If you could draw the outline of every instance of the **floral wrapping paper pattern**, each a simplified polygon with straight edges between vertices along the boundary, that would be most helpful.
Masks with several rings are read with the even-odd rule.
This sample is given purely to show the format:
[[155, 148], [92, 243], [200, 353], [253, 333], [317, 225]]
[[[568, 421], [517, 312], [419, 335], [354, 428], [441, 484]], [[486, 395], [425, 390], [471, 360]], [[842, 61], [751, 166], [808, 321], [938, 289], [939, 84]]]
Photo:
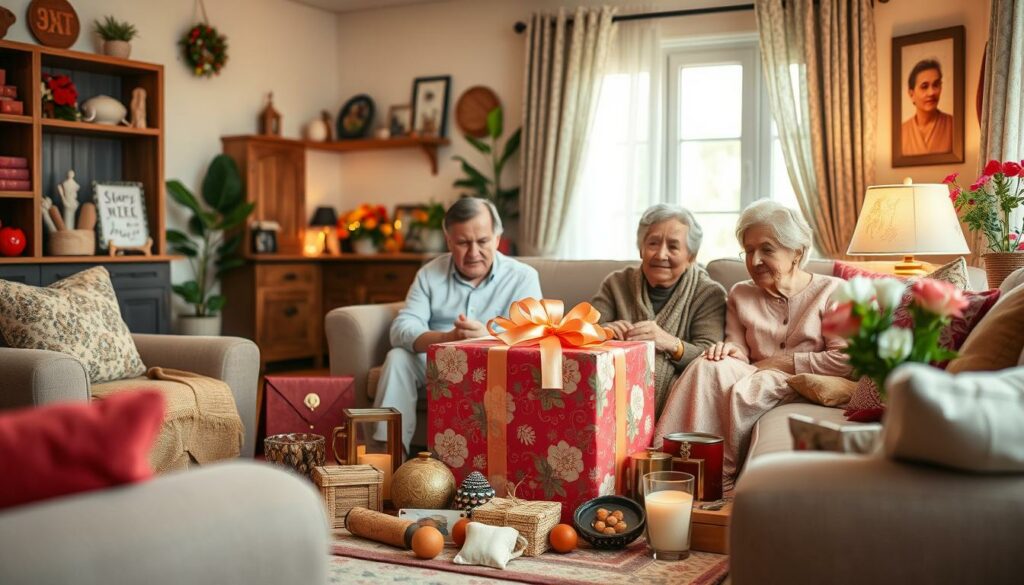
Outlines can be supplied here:
[[[625, 425], [626, 455], [649, 447], [654, 432], [654, 349], [652, 343], [611, 341], [590, 349], [563, 348], [562, 389], [542, 389], [538, 347], [512, 347], [507, 354], [506, 404], [507, 480], [518, 485], [516, 496], [523, 499], [563, 502], [562, 522], [569, 522], [577, 506], [594, 497], [615, 493], [616, 473], [616, 424]], [[428, 442], [432, 451], [452, 470], [458, 483], [474, 470], [488, 476], [487, 419], [484, 396], [488, 389], [487, 370], [488, 349], [500, 344], [492, 339], [432, 345], [428, 352], [427, 372], [428, 414]], [[625, 356], [626, 393], [625, 420], [616, 421], [615, 370], [611, 348], [620, 348]]]

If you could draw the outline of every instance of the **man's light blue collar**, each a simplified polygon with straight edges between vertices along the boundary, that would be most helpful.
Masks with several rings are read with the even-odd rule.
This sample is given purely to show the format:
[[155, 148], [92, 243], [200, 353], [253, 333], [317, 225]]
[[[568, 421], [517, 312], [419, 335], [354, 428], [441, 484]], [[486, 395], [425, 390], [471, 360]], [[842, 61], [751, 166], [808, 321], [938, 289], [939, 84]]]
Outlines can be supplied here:
[[[488, 274], [477, 286], [492, 282], [504, 270], [505, 256], [500, 252], [495, 250], [491, 268]], [[450, 258], [449, 275], [453, 277], [460, 282], [467, 285], [472, 286], [458, 271], [455, 264], [453, 254]]]

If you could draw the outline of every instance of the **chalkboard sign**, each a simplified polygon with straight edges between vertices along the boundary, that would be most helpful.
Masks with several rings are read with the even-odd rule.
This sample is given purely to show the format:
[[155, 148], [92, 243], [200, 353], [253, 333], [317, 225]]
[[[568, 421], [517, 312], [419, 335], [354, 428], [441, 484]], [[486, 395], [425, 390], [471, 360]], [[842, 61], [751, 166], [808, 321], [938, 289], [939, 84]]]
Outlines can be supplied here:
[[134, 182], [93, 182], [93, 196], [97, 211], [97, 228], [100, 249], [107, 249], [111, 243], [118, 247], [137, 247], [146, 245], [149, 234], [142, 183]]

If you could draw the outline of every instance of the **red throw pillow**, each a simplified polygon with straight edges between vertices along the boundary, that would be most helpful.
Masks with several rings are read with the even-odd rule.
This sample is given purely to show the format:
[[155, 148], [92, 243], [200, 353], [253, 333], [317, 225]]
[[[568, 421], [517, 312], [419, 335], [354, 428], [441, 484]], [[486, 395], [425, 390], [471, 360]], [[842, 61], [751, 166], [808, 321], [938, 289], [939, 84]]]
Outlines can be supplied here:
[[85, 404], [59, 404], [0, 412], [0, 509], [54, 497], [149, 479], [153, 474], [148, 457], [164, 420], [164, 397], [156, 391], [133, 391], [113, 395], [108, 398]]
[[870, 271], [855, 265], [836, 260], [833, 264], [833, 276], [845, 280], [849, 280], [854, 277], [859, 276], [873, 279], [890, 277], [893, 278], [900, 278], [900, 280], [906, 280], [906, 278], [898, 277], [892, 274], [886, 274]]

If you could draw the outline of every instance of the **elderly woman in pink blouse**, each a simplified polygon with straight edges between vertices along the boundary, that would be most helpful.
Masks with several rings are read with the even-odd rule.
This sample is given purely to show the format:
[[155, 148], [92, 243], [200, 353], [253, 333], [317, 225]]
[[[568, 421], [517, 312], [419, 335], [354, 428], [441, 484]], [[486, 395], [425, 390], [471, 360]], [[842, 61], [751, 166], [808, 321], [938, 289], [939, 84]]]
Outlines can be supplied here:
[[791, 375], [802, 373], [847, 376], [850, 370], [842, 350], [845, 346], [844, 339], [825, 336], [822, 331], [822, 318], [832, 293], [842, 280], [804, 270], [812, 243], [812, 232], [806, 221], [795, 212], [773, 201], [761, 200], [744, 209], [738, 221], [736, 235], [744, 251], [746, 267], [751, 279], [734, 285], [727, 298], [725, 340], [709, 348], [687, 368], [673, 386], [656, 427], [655, 443], [659, 445], [665, 435], [677, 431], [710, 433], [724, 437], [724, 472], [726, 485], [730, 486], [744, 459], [753, 425], [764, 412], [796, 396], [786, 383]]

